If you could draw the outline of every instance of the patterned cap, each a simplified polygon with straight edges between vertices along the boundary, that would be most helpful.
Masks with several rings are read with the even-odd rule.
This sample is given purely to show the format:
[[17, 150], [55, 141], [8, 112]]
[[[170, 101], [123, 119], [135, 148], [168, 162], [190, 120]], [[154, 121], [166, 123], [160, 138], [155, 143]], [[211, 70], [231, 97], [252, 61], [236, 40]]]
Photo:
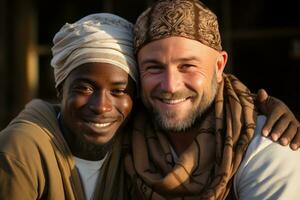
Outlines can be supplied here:
[[152, 41], [174, 36], [184, 37], [189, 39], [196, 40], [207, 46], [208, 46], [218, 51], [222, 51], [221, 39], [219, 31], [217, 18], [215, 14], [201, 2], [197, 0], [159, 0], [140, 15], [135, 25], [135, 51], [136, 53], [144, 46]]

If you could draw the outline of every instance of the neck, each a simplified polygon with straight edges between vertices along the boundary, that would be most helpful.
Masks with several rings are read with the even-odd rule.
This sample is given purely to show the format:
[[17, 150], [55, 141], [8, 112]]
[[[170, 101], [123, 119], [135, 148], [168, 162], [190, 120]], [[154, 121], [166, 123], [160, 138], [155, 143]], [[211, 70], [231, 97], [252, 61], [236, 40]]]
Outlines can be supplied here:
[[192, 143], [194, 139], [197, 135], [197, 131], [188, 130], [190, 131], [176, 132], [168, 132], [167, 135], [170, 142], [173, 148], [178, 156], [182, 154]]
[[170, 142], [173, 148], [179, 157], [192, 143], [197, 136], [201, 131], [201, 129], [208, 129], [212, 127], [214, 128], [215, 126], [215, 116], [213, 107], [212, 107], [206, 111], [202, 116], [197, 119], [192, 127], [186, 130], [179, 132], [167, 132], [167, 135]]

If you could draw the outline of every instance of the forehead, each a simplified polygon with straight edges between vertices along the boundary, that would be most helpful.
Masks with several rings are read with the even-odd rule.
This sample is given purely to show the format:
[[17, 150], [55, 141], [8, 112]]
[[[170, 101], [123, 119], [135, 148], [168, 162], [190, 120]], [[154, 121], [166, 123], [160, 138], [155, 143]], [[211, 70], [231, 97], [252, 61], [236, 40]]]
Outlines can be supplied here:
[[183, 57], [181, 58], [190, 57], [195, 57], [201, 59], [206, 58], [204, 59], [215, 58], [219, 53], [219, 52], [203, 44], [198, 41], [182, 37], [173, 36], [166, 38], [162, 39], [151, 42], [144, 46], [138, 53], [138, 57], [139, 61], [142, 60], [146, 59], [161, 58], [165, 57], [174, 58]]
[[89, 80], [95, 82], [123, 82], [127, 82], [129, 78], [129, 76], [127, 72], [126, 72], [122, 69], [121, 68], [111, 64], [105, 63], [85, 63], [74, 69], [69, 75], [66, 80], [67, 82], [71, 82], [82, 79]]

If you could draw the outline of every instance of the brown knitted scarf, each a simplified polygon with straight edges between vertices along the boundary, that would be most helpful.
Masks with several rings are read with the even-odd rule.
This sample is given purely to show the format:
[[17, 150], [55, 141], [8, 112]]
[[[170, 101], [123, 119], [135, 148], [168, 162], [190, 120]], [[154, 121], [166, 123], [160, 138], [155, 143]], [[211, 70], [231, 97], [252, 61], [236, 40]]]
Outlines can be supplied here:
[[233, 176], [236, 172], [240, 164], [246, 149], [254, 133], [256, 118], [256, 113], [254, 105], [254, 99], [247, 88], [237, 79], [231, 75], [224, 75], [223, 80], [219, 85], [218, 91], [216, 95], [214, 109], [210, 109], [209, 114], [199, 123], [198, 134], [190, 146], [175, 161], [172, 155], [171, 145], [168, 140], [165, 134], [155, 129], [151, 120], [148, 120], [145, 113], [140, 113], [136, 119], [132, 136], [132, 141], [131, 148], [125, 159], [126, 170], [134, 182], [133, 193], [136, 199], [178, 199], [216, 199], [221, 200], [226, 198], [232, 185]]

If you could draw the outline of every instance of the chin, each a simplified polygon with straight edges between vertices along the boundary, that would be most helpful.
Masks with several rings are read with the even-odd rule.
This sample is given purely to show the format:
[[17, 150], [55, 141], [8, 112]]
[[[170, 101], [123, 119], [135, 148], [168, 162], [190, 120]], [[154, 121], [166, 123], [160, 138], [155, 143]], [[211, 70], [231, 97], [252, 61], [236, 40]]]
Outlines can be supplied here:
[[85, 143], [93, 145], [100, 146], [104, 145], [108, 143], [112, 140], [113, 136], [111, 137], [105, 137], [101, 136], [97, 137], [92, 137], [88, 135], [85, 135], [84, 137]]

